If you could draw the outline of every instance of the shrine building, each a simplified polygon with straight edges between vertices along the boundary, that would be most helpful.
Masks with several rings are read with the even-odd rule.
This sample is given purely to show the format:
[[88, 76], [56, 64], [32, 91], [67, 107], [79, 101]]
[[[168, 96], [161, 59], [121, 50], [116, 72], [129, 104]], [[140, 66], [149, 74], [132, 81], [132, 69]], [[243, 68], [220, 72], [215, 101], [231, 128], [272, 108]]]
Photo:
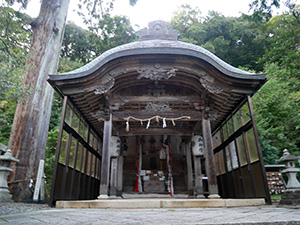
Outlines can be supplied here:
[[56, 153], [51, 194], [52, 205], [59, 200], [76, 200], [103, 199], [129, 195], [138, 197], [142, 194], [148, 194], [174, 197], [178, 195], [199, 198], [263, 198], [270, 204], [270, 199], [260, 144], [250, 97], [266, 82], [266, 75], [250, 73], [236, 68], [223, 61], [204, 48], [177, 40], [178, 33], [162, 21], [149, 22], [149, 28], [145, 28], [138, 33], [139, 41], [119, 46], [107, 51], [91, 62], [84, 66], [68, 73], [49, 75], [48, 81], [64, 100]]

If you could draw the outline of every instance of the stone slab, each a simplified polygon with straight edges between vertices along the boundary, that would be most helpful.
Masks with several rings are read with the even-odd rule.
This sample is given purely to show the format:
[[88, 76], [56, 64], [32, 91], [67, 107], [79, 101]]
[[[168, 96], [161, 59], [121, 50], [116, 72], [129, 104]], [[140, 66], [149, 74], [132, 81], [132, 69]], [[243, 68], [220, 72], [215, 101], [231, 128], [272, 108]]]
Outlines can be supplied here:
[[62, 225], [87, 224], [113, 224], [117, 225], [130, 224], [134, 225], [139, 224], [147, 225], [160, 224], [166, 225], [183, 224], [199, 224], [208, 225], [208, 224], [237, 225], [300, 225], [300, 218], [299, 207], [287, 207], [266, 205], [264, 206], [238, 207], [204, 208], [180, 208], [170, 209], [166, 208], [154, 209], [97, 209], [99, 208], [80, 209], [46, 208], [48, 209], [30, 212], [26, 211], [22, 213], [15, 213], [4, 215], [0, 215], [0, 224], [27, 224], [32, 225], [49, 224]]
[[259, 198], [255, 199], [225, 199], [225, 206], [228, 207], [241, 207], [252, 206], [256, 206], [265, 205], [265, 199], [263, 198]]
[[172, 200], [162, 200], [161, 203], [161, 208], [198, 208], [217, 207], [225, 207], [225, 200], [221, 199], [212, 199], [214, 200], [208, 199], [195, 199], [183, 200], [176, 199]]
[[265, 205], [265, 201], [263, 198], [259, 199], [173, 199], [113, 199], [105, 200], [97, 199], [99, 200], [79, 201], [56, 201], [56, 208], [91, 208], [114, 209], [147, 209], [170, 208], [196, 208], [231, 207], [257, 206]]

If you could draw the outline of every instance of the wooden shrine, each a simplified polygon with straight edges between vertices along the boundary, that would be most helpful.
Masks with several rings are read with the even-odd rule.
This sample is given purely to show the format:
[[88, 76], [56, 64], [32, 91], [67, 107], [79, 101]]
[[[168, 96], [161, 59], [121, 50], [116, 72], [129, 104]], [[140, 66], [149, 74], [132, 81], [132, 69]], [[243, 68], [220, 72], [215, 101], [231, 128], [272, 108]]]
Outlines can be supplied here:
[[195, 197], [222, 198], [252, 198], [263, 197], [270, 202], [261, 150], [250, 97], [266, 82], [265, 74], [255, 74], [240, 70], [226, 63], [208, 51], [198, 46], [177, 40], [178, 33], [162, 21], [155, 21], [139, 32], [139, 41], [119, 46], [104, 53], [85, 66], [64, 74], [49, 75], [49, 83], [64, 99], [61, 126], [58, 140], [51, 196], [53, 204], [58, 200], [71, 200], [105, 198], [119, 196], [125, 193], [143, 193], [145, 188], [147, 193], [167, 193], [174, 197], [178, 192]]

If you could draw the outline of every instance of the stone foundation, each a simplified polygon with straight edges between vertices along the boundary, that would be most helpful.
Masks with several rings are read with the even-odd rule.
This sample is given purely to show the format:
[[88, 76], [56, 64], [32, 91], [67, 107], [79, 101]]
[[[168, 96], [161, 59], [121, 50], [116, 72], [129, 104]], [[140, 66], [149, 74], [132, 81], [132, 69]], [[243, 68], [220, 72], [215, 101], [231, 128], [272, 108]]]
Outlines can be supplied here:
[[280, 204], [289, 205], [300, 205], [300, 190], [286, 190], [286, 191], [282, 196], [282, 200], [281, 198]]

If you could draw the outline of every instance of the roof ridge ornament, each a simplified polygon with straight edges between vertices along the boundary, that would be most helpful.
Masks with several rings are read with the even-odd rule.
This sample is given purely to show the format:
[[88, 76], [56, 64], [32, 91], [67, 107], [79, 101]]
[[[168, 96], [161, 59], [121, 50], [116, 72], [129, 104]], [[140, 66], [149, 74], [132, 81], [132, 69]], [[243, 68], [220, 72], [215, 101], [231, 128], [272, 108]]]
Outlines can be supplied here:
[[150, 28], [145, 28], [141, 29], [138, 33], [139, 39], [141, 41], [157, 39], [166, 40], [172, 40], [177, 41], [177, 37], [179, 36], [178, 32], [174, 29], [169, 27], [167, 22], [159, 20], [154, 21], [150, 22], [149, 21], [148, 26]]

